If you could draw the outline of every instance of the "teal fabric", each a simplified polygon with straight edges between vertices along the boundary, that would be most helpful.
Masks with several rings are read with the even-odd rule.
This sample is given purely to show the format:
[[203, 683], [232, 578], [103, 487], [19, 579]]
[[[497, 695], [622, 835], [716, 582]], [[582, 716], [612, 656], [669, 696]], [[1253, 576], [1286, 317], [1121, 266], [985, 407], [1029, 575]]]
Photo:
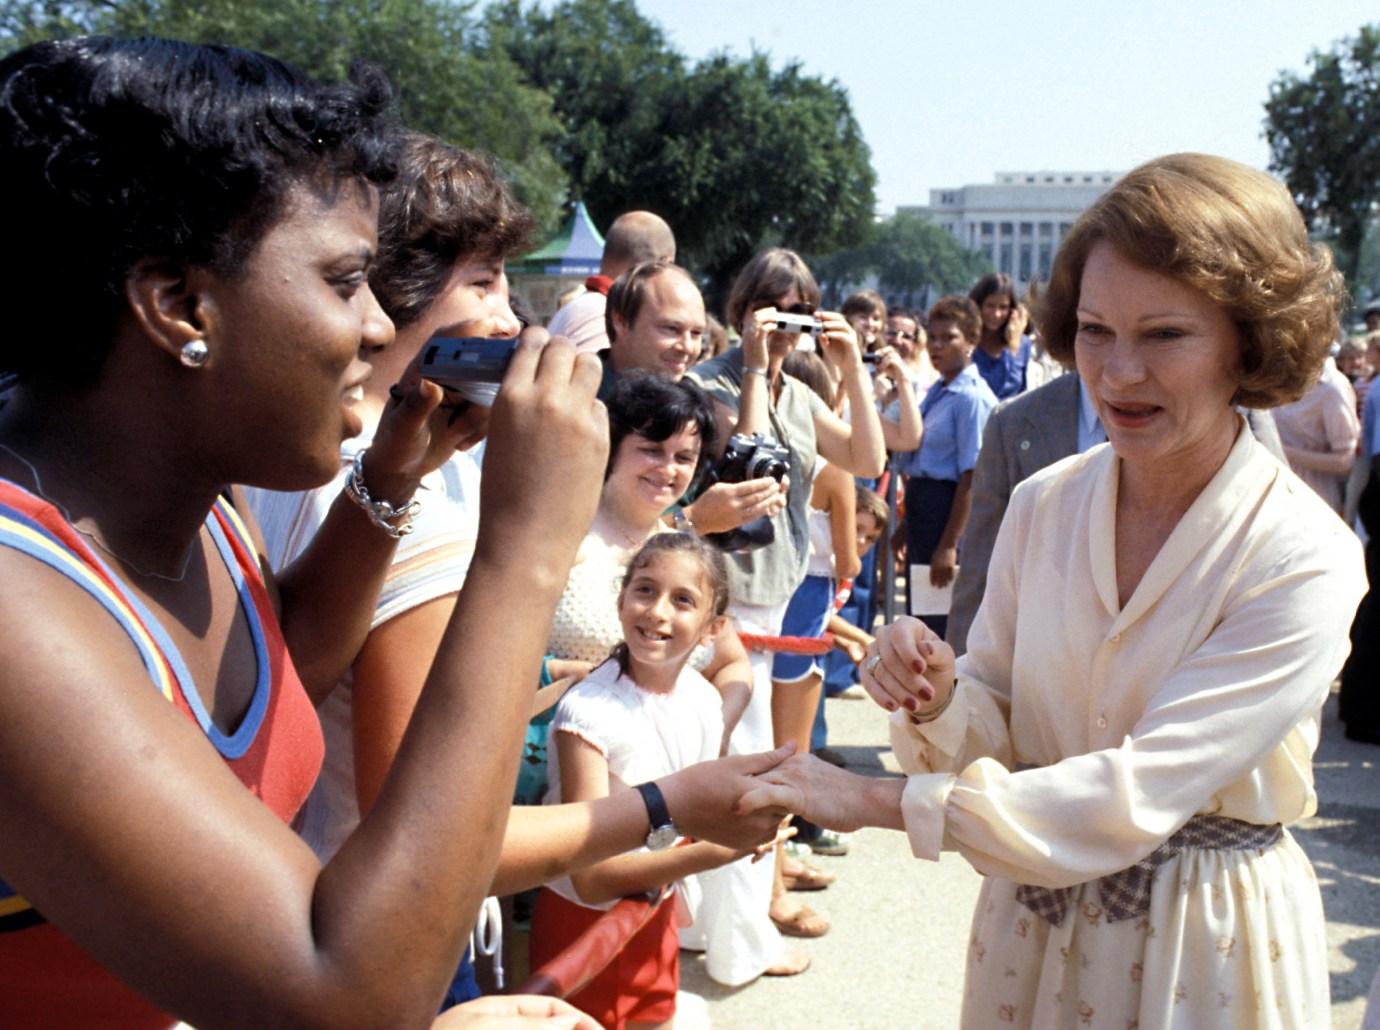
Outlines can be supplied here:
[[[514, 803], [522, 805], [541, 805], [547, 786], [547, 775], [549, 728], [555, 713], [554, 705], [530, 720], [527, 728], [514, 796]], [[553, 682], [548, 668], [549, 656], [544, 656], [537, 689], [547, 687]]]

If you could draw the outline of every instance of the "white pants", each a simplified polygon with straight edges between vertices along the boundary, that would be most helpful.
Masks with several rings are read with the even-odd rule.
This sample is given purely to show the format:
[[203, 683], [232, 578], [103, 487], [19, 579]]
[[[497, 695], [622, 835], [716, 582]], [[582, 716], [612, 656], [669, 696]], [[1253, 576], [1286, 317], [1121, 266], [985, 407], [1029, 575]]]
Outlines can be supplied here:
[[[681, 931], [681, 946], [706, 952], [706, 972], [714, 981], [731, 987], [750, 982], [781, 959], [786, 945], [769, 917], [774, 869], [771, 855], [755, 863], [749, 857], [698, 875], [702, 896], [692, 926]], [[730, 754], [741, 754], [773, 750], [771, 707], [771, 653], [750, 650], [754, 686], [750, 701], [730, 738]], [[730, 605], [738, 630], [757, 635], [778, 635], [786, 605], [773, 606]]]

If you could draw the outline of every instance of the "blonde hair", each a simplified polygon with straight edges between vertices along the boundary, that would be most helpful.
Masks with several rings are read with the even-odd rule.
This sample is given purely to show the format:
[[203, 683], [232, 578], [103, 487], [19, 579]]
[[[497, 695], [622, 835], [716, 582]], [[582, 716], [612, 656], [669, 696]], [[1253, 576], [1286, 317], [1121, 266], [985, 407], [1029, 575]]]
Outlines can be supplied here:
[[1238, 327], [1240, 342], [1240, 379], [1234, 402], [1251, 408], [1267, 408], [1298, 399], [1316, 380], [1338, 330], [1345, 285], [1326, 246], [1310, 244], [1302, 218], [1285, 189], [1268, 175], [1227, 159], [1203, 154], [1175, 154], [1153, 160], [1128, 173], [1079, 218], [1056, 254], [1048, 285], [1032, 298], [1035, 321], [1048, 352], [1060, 362], [1073, 363], [1081, 273], [1094, 243], [1106, 240], [1125, 258], [1196, 289], [1227, 310]]

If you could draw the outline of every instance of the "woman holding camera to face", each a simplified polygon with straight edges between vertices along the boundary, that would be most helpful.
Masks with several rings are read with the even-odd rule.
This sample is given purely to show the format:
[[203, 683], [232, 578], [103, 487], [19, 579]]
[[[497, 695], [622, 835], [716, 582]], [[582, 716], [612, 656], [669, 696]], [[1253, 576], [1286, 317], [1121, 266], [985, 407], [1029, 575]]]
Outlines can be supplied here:
[[[882, 472], [885, 454], [881, 429], [854, 331], [840, 313], [819, 312], [817, 343], [840, 372], [855, 418], [851, 426], [837, 416], [806, 386], [781, 373], [781, 363], [803, 338], [799, 333], [773, 331], [777, 313], [815, 315], [820, 291], [806, 264], [791, 250], [771, 249], [755, 256], [736, 278], [728, 305], [727, 316], [743, 337], [741, 346], [691, 369], [688, 376], [701, 384], [715, 401], [723, 439], [734, 427], [758, 427], [790, 450], [786, 507], [771, 519], [775, 540], [761, 549], [728, 555], [733, 615], [743, 633], [778, 635], [785, 606], [804, 577], [808, 554], [808, 506], [816, 454], [857, 475], [876, 476]], [[701, 921], [707, 932], [707, 969], [717, 981], [732, 984], [745, 982], [777, 963], [776, 972], [800, 971], [809, 961], [797, 953], [780, 960], [781, 939], [766, 917], [771, 901], [772, 867], [739, 862], [706, 875], [706, 911]], [[753, 652], [753, 696], [732, 738], [733, 751], [760, 751], [772, 746], [770, 655]]]
[[[336, 473], [341, 442], [362, 428], [356, 407], [371, 355], [392, 345], [393, 329], [368, 286], [376, 249], [377, 187], [393, 176], [396, 150], [380, 120], [389, 91], [371, 76], [354, 86], [322, 87], [257, 53], [152, 40], [79, 39], [30, 47], [0, 61], [0, 174], [15, 205], [3, 272], [29, 302], [13, 314], [0, 366], [18, 376], [0, 414], [0, 609], [7, 628], [0, 655], [0, 875], [5, 883], [0, 931], [0, 1023], [7, 1025], [210, 1026], [425, 1025], [432, 1020], [494, 869], [551, 611], [596, 502], [606, 443], [597, 363], [532, 333], [517, 348], [491, 416], [490, 467], [473, 561], [396, 758], [371, 811], [324, 867], [288, 825], [314, 780], [323, 747], [313, 707], [356, 657], [418, 483], [463, 437], [435, 386], [413, 381], [386, 410], [369, 449], [308, 550], [276, 582], [265, 583], [230, 483], [305, 490]], [[445, 1018], [449, 1026], [486, 1013], [573, 1014], [559, 1002], [488, 999]], [[568, 519], [537, 524], [528, 513], [559, 507]]]
[[963, 1017], [964, 1026], [1312, 1027], [1329, 1024], [1327, 950], [1318, 884], [1307, 858], [1284, 827], [1316, 810], [1311, 764], [1323, 702], [1347, 652], [1346, 627], [1365, 585], [1356, 538], [1311, 490], [1258, 444], [1233, 406], [1268, 407], [1296, 397], [1315, 380], [1335, 332], [1344, 287], [1325, 248], [1313, 245], [1285, 189], [1262, 173], [1220, 158], [1180, 153], [1128, 173], [1081, 217], [1062, 245], [1036, 318], [1053, 355], [1075, 361], [1110, 442], [1045, 469], [1017, 487], [997, 539], [987, 589], [961, 660], [925, 625], [908, 618], [882, 630], [864, 665], [863, 686], [892, 716], [892, 744], [908, 780], [863, 780], [804, 756], [775, 769], [753, 800], [792, 808], [825, 825], [905, 828], [917, 858], [957, 849], [986, 877], [974, 917]]
[[971, 290], [969, 297], [978, 308], [981, 318], [981, 332], [971, 360], [998, 400], [1004, 400], [1024, 392], [1027, 387], [1026, 370], [1031, 359], [1032, 341], [1026, 333], [1027, 313], [1016, 297], [1014, 285], [1008, 274], [993, 272], [981, 277]]

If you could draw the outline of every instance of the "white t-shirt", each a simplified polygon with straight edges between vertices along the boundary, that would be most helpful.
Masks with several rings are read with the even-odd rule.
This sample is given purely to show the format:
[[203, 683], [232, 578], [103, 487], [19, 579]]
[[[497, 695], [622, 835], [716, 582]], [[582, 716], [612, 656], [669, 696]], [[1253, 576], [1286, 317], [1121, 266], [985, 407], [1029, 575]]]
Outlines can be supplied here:
[[[552, 737], [561, 732], [573, 733], [601, 753], [608, 762], [611, 792], [674, 773], [698, 762], [718, 758], [723, 731], [722, 705], [718, 691], [702, 676], [687, 666], [682, 671], [673, 690], [663, 695], [644, 690], [620, 672], [616, 661], [607, 661], [563, 695], [552, 723]], [[566, 899], [593, 909], [609, 909], [615, 903], [587, 904], [578, 897], [568, 876], [547, 885]], [[554, 757], [550, 763], [549, 788], [544, 803], [555, 804], [562, 800], [559, 762]]]

